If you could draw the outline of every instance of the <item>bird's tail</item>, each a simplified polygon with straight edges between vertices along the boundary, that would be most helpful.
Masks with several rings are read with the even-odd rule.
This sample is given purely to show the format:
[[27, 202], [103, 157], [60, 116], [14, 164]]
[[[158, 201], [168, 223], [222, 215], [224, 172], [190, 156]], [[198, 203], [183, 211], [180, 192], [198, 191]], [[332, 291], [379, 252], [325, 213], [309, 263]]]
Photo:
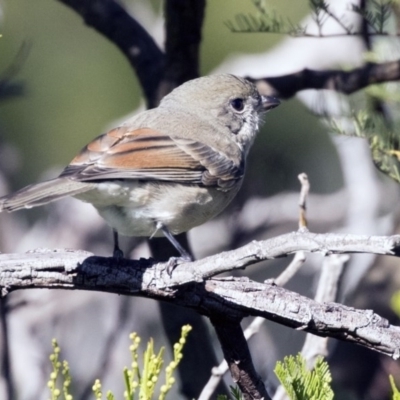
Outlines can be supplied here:
[[14, 193], [0, 198], [0, 212], [5, 210], [10, 212], [26, 208], [30, 208], [46, 204], [60, 199], [67, 196], [74, 195], [84, 192], [93, 188], [93, 184], [75, 181], [67, 178], [57, 178], [55, 179], [36, 184], [30, 185]]

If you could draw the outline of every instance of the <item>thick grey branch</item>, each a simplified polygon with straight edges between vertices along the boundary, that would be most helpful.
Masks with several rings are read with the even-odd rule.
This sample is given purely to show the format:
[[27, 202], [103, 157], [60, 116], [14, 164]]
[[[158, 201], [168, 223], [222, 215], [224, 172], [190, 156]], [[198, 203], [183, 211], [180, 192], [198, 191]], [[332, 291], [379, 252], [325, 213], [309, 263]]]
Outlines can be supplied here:
[[259, 283], [244, 279], [209, 279], [218, 273], [244, 267], [259, 261], [283, 256], [301, 250], [330, 254], [335, 253], [369, 252], [377, 254], [398, 255], [400, 236], [386, 237], [365, 237], [353, 235], [326, 234], [292, 233], [261, 242], [253, 242], [239, 249], [223, 253], [194, 262], [178, 265], [170, 277], [165, 264], [143, 259], [131, 260], [95, 257], [89, 253], [72, 251], [40, 251], [19, 255], [0, 255], [0, 284], [3, 295], [11, 291], [23, 288], [50, 288], [92, 290], [139, 296], [162, 300], [193, 309], [208, 316], [225, 315], [235, 321], [247, 316], [261, 316], [287, 326], [323, 336], [327, 336], [356, 343], [397, 358], [400, 350], [400, 328], [394, 327], [371, 311], [358, 310], [335, 303], [319, 303], [269, 283]]
[[[92, 254], [81, 251], [39, 251], [23, 254], [0, 255], [0, 260], [2, 287], [8, 287], [12, 282], [4, 281], [6, 268], [21, 268], [19, 272], [29, 276], [32, 267], [37, 272], [53, 273], [55, 266], [68, 270], [72, 266], [85, 260], [86, 269], [93, 265], [103, 268], [107, 267], [112, 269], [114, 273], [121, 266], [133, 266], [143, 285], [142, 290], [155, 281], [158, 288], [163, 289], [196, 282], [201, 282], [221, 273], [243, 268], [261, 261], [284, 257], [299, 251], [318, 253], [325, 255], [349, 253], [365, 253], [400, 256], [400, 235], [388, 236], [368, 236], [345, 234], [318, 234], [310, 232], [293, 232], [262, 241], [254, 241], [240, 248], [215, 255], [196, 261], [184, 263], [177, 266], [171, 277], [164, 271], [161, 264], [157, 264], [149, 260], [116, 260], [111, 258], [95, 257], [87, 258]], [[46, 279], [43, 284], [47, 287], [52, 278], [52, 274], [41, 277]], [[30, 283], [21, 279], [15, 290]], [[32, 275], [34, 285], [29, 287], [41, 287], [39, 281]], [[114, 285], [120, 278], [124, 283], [125, 276], [117, 276]], [[70, 282], [75, 285], [80, 282]], [[102, 286], [104, 282], [97, 282]], [[126, 294], [132, 294], [129, 290]], [[51, 270], [47, 271], [48, 266]]]
[[[325, 336], [359, 344], [374, 350], [390, 355], [396, 359], [400, 357], [400, 327], [391, 326], [388, 321], [382, 318], [371, 310], [360, 310], [335, 303], [320, 303], [280, 287], [267, 283], [263, 284], [244, 280], [214, 280], [207, 281], [206, 290], [221, 299], [227, 313], [231, 310], [236, 310], [251, 316], [260, 316], [286, 326], [311, 333], [320, 336]], [[229, 303], [229, 310], [226, 304]]]

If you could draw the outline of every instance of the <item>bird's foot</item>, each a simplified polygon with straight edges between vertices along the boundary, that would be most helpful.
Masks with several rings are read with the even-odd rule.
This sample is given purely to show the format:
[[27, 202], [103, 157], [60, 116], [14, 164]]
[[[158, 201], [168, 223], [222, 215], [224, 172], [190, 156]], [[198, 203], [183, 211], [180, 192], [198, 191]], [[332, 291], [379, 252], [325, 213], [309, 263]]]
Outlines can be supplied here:
[[113, 258], [119, 259], [123, 259], [124, 258], [124, 254], [122, 250], [121, 249], [117, 247], [118, 248], [114, 248], [113, 253]]
[[114, 247], [113, 252], [113, 257], [117, 259], [121, 259], [124, 258], [124, 255], [122, 250], [120, 249], [119, 244], [118, 232], [114, 229], [113, 230]]
[[193, 261], [192, 257], [190, 255], [186, 254], [186, 255], [178, 257], [172, 257], [168, 260], [166, 268], [166, 270], [169, 276], [171, 277], [172, 273], [177, 266], [184, 263]]

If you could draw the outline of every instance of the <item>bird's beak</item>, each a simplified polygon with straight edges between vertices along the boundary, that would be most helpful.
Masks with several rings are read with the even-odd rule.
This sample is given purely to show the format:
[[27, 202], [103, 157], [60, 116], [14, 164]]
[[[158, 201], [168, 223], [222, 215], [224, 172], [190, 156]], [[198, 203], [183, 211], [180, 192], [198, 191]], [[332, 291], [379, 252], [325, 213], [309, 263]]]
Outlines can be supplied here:
[[277, 107], [278, 106], [280, 105], [280, 101], [276, 98], [271, 96], [261, 96], [261, 111], [263, 111], [265, 112]]

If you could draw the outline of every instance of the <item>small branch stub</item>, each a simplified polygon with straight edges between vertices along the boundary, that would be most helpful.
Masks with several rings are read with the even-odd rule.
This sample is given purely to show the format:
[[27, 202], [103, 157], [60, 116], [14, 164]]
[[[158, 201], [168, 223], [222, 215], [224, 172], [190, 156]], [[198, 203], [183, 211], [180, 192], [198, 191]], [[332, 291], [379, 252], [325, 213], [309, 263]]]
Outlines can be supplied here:
[[303, 173], [302, 173], [298, 175], [298, 178], [301, 184], [301, 188], [299, 202], [300, 211], [299, 216], [299, 230], [301, 231], [308, 230], [308, 226], [306, 216], [306, 200], [309, 193], [310, 187], [310, 185], [307, 174]]

